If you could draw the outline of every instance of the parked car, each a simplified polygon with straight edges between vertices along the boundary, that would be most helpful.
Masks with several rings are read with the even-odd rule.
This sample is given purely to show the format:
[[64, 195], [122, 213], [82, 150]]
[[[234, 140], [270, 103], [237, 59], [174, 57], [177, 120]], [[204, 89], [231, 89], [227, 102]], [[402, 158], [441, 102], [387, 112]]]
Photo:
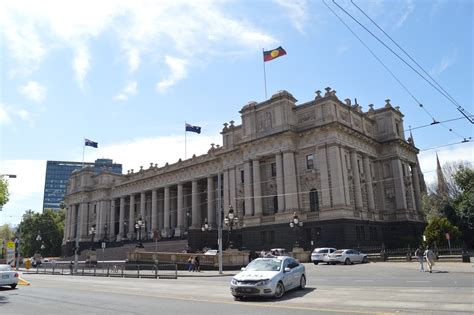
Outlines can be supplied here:
[[270, 253], [274, 256], [290, 256], [289, 252], [284, 248], [274, 248], [270, 250]]
[[329, 248], [325, 247], [323, 248], [315, 248], [312, 253], [311, 256], [311, 261], [316, 265], [321, 262], [324, 262], [329, 263], [329, 260], [328, 255], [332, 253], [337, 250], [334, 248]]
[[0, 264], [0, 286], [9, 286], [13, 289], [15, 289], [18, 283], [19, 277], [18, 273], [17, 272], [13, 270], [11, 266], [7, 264]]
[[286, 291], [296, 288], [304, 289], [306, 286], [306, 277], [304, 265], [299, 263], [296, 259], [286, 256], [279, 256], [271, 258], [257, 258], [251, 262], [239, 273], [232, 278], [230, 287], [232, 295], [237, 299], [253, 296], [272, 296], [276, 298], [282, 297]]
[[210, 249], [208, 250], [203, 254], [206, 255], [214, 255], [214, 256], [218, 254], [218, 250], [214, 249]]
[[355, 262], [363, 263], [367, 263], [368, 261], [367, 254], [364, 254], [352, 249], [340, 249], [342, 250], [337, 250], [333, 252], [334, 253], [328, 255], [328, 259], [331, 264], [342, 263], [347, 264], [345, 265], [351, 264]]

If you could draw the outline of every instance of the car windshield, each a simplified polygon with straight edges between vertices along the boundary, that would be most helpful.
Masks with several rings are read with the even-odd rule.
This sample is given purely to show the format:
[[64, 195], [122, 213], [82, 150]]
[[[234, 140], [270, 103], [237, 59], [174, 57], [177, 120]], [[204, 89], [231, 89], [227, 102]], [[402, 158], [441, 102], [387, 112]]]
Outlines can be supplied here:
[[326, 249], [321, 249], [317, 250], [314, 250], [314, 253], [327, 253], [328, 250]]
[[343, 252], [343, 250], [337, 250], [332, 253], [334, 254], [342, 254]]
[[10, 271], [12, 270], [10, 266], [8, 265], [0, 265], [0, 271]]
[[253, 261], [247, 266], [246, 271], [279, 271], [281, 267], [281, 262], [283, 262], [279, 259], [258, 259]]

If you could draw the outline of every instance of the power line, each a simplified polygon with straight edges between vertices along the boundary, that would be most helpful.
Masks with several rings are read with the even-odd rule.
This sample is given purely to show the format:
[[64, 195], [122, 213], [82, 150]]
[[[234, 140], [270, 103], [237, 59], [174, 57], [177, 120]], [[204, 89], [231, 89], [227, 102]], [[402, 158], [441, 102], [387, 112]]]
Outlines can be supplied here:
[[457, 107], [458, 111], [459, 111], [463, 114], [464, 118], [466, 118], [472, 123], [474, 123], [471, 115], [465, 111], [459, 103], [440, 85], [422, 66], [414, 60], [408, 52], [404, 49], [388, 34], [372, 19], [358, 6], [353, 2], [355, 1], [351, 0], [351, 3], [370, 20], [373, 24], [389, 38], [395, 45], [409, 57], [411, 61], [415, 63], [437, 86], [446, 94], [449, 98]]
[[424, 80], [450, 101], [450, 102], [454, 104], [458, 110], [459, 111], [472, 123], [474, 122], [468, 117], [464, 111], [459, 109], [460, 106], [455, 103], [442, 91], [424, 76], [404, 59], [372, 32], [355, 18], [334, 0], [331, 1], [337, 6], [346, 14], [358, 24], [363, 28], [393, 54], [410, 68]]

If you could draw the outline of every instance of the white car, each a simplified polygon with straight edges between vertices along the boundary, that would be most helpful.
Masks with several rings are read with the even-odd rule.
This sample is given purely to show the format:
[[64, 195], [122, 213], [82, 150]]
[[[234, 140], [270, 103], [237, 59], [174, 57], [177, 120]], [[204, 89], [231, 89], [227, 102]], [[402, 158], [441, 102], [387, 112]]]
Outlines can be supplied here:
[[282, 297], [286, 291], [296, 288], [304, 289], [306, 286], [306, 277], [304, 265], [299, 263], [296, 259], [286, 256], [279, 256], [271, 258], [258, 258], [249, 263], [241, 272], [232, 278], [230, 287], [232, 295], [237, 299], [253, 296], [272, 296], [276, 298]]
[[11, 266], [7, 264], [0, 264], [0, 286], [9, 286], [13, 289], [15, 289], [18, 283], [19, 277], [18, 273], [17, 272], [13, 270]]
[[204, 254], [205, 255], [218, 255], [218, 250], [212, 249], [207, 250]]
[[328, 255], [328, 259], [331, 264], [342, 263], [346, 265], [351, 264], [356, 262], [363, 263], [367, 263], [368, 261], [367, 254], [364, 254], [352, 249], [340, 249], [342, 250], [337, 250], [331, 254]]
[[329, 263], [328, 255], [332, 253], [337, 250], [334, 248], [329, 248], [323, 247], [325, 248], [315, 248], [312, 253], [311, 256], [311, 261], [316, 265], [321, 262], [324, 262]]

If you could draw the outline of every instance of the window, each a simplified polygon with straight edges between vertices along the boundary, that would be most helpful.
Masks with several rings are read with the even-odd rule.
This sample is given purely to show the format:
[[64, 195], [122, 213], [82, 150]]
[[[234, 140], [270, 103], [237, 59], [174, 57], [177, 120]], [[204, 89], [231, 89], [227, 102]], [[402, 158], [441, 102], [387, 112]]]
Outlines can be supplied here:
[[276, 163], [271, 163], [271, 177], [276, 177]]
[[273, 207], [274, 213], [277, 213], [278, 211], [278, 198], [279, 197], [275, 196], [273, 198]]
[[314, 154], [310, 154], [306, 156], [306, 163], [307, 169], [313, 169], [314, 167]]
[[318, 193], [316, 189], [311, 189], [309, 193], [310, 205], [310, 211], [313, 212], [318, 212], [319, 210], [319, 202]]
[[240, 174], [241, 176], [240, 175], [241, 179], [241, 183], [244, 183], [244, 177], [245, 179], [244, 174], [244, 170], [241, 170]]

